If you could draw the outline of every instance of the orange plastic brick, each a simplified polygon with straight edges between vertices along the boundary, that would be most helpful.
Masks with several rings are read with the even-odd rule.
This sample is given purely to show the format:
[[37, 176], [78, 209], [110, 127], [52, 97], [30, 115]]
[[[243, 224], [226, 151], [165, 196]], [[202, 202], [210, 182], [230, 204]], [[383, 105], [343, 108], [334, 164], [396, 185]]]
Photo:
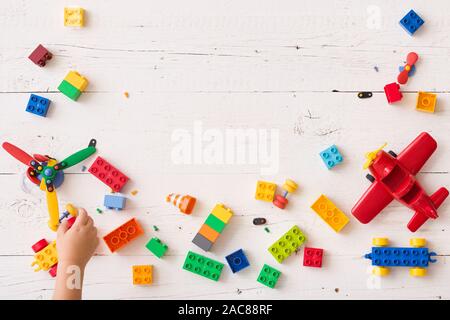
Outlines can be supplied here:
[[141, 285], [152, 284], [153, 281], [152, 276], [153, 266], [151, 265], [134, 265], [132, 271], [133, 269], [133, 284], [136, 285]]
[[217, 239], [219, 237], [219, 233], [207, 225], [205, 224], [203, 224], [201, 228], [198, 233], [199, 233], [205, 237], [207, 239], [214, 243]]
[[334, 231], [339, 232], [349, 222], [349, 218], [338, 208], [324, 195], [321, 195], [315, 203], [311, 207]]
[[141, 227], [138, 223], [134, 217], [127, 222], [122, 225], [103, 237], [103, 239], [108, 247], [112, 253], [116, 251], [124, 246], [144, 233]]

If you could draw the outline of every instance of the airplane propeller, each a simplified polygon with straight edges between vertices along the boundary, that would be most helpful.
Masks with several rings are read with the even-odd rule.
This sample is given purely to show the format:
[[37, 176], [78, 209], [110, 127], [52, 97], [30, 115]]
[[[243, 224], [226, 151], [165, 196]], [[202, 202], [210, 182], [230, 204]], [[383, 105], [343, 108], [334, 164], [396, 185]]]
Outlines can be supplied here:
[[410, 52], [407, 56], [406, 64], [402, 72], [400, 72], [397, 79], [398, 83], [402, 84], [406, 84], [408, 80], [409, 76], [409, 71], [410, 73], [411, 69], [415, 64], [419, 58], [418, 54], [414, 52]]
[[388, 143], [384, 143], [381, 147], [373, 151], [369, 152], [366, 153], [366, 159], [367, 159], [363, 167], [363, 169], [368, 169], [372, 164], [376, 157], [379, 151], [380, 152], [387, 144]]

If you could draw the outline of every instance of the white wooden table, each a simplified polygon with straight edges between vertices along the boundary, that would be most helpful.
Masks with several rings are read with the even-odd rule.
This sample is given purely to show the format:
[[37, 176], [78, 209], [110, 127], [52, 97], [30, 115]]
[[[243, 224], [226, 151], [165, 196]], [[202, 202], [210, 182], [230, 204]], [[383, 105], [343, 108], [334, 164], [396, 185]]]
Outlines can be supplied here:
[[[103, 241], [87, 269], [84, 296], [88, 299], [315, 299], [450, 299], [450, 213], [448, 201], [442, 206], [439, 220], [426, 224], [416, 235], [428, 239], [432, 249], [439, 253], [438, 263], [431, 266], [427, 278], [411, 278], [406, 269], [400, 268], [377, 283], [370, 276], [370, 262], [361, 256], [370, 250], [372, 236], [388, 236], [394, 245], [407, 245], [411, 234], [405, 229], [412, 212], [395, 202], [369, 225], [361, 225], [350, 214], [351, 208], [369, 184], [362, 169], [364, 153], [388, 141], [390, 149], [399, 151], [422, 131], [429, 131], [439, 143], [439, 148], [417, 177], [430, 194], [441, 186], [449, 186], [450, 130], [449, 94], [450, 2], [442, 0], [426, 3], [422, 1], [260, 1], [199, 0], [181, 1], [61, 1], [51, 0], [29, 1], [3, 0], [0, 5], [0, 140], [14, 143], [31, 153], [49, 154], [60, 159], [86, 146], [90, 138], [98, 139], [98, 153], [128, 174], [131, 180], [124, 190], [130, 198], [127, 211], [96, 213], [108, 188], [81, 167], [91, 165], [94, 157], [68, 170], [65, 183], [58, 191], [61, 206], [68, 202], [85, 207], [93, 216], [102, 236], [131, 217], [137, 217], [147, 233], [116, 254], [110, 254]], [[44, 237], [52, 241], [54, 235], [47, 227], [47, 214], [44, 194], [35, 188], [24, 193], [21, 186], [24, 167], [0, 149], [0, 299], [46, 299], [52, 296], [54, 281], [46, 272], [33, 273], [31, 244]], [[261, 164], [175, 164], [171, 155], [175, 145], [171, 138], [173, 133], [183, 129], [192, 135], [196, 122], [223, 135], [227, 129], [278, 130], [279, 170], [268, 176], [261, 176]], [[188, 250], [203, 252], [190, 242], [212, 208], [219, 201], [234, 209], [235, 216], [207, 256], [225, 262], [224, 256], [242, 247], [248, 255], [252, 267], [233, 275], [227, 265], [218, 284], [181, 269]], [[302, 267], [303, 250], [280, 265], [267, 253], [267, 248], [295, 223], [309, 235], [308, 246], [325, 248], [324, 268], [320, 269]], [[254, 200], [256, 181], [262, 179], [282, 184], [287, 177], [299, 182], [299, 190], [291, 196], [288, 210], [282, 211], [270, 204]], [[395, 81], [398, 67], [410, 51], [417, 51], [421, 58], [416, 74], [406, 86], [403, 101], [393, 106], [387, 105], [383, 85]], [[352, 220], [339, 235], [330, 229], [309, 207], [321, 193], [328, 195]], [[74, 69], [85, 75], [90, 81], [88, 89], [77, 102], [72, 102], [55, 89], [68, 71]], [[193, 216], [185, 216], [165, 202], [165, 196], [171, 192], [192, 194], [200, 200]], [[87, 10], [87, 27], [80, 29], [63, 27], [63, 5], [80, 5]], [[51, 112], [45, 119], [24, 112], [30, 93], [36, 93], [52, 100]], [[131, 266], [135, 264], [154, 264], [154, 284], [149, 287], [132, 286]], [[438, 111], [434, 114], [419, 113], [414, 109], [418, 90], [438, 92]], [[397, 23], [413, 7], [426, 21], [422, 29], [412, 38]], [[264, 262], [283, 271], [276, 289], [269, 289], [255, 281]], [[344, 163], [329, 172], [317, 153], [336, 143], [345, 157]], [[40, 42], [55, 55], [44, 69], [33, 65], [26, 57]], [[151, 236], [156, 236], [169, 245], [168, 255], [160, 261], [143, 247]], [[267, 217], [269, 233], [251, 223], [254, 217]], [[374, 98], [359, 100], [355, 94], [363, 90], [374, 91]], [[136, 196], [128, 195], [132, 189], [140, 190]], [[124, 98], [123, 91], [131, 93], [129, 99]], [[373, 23], [378, 11], [380, 20]]]

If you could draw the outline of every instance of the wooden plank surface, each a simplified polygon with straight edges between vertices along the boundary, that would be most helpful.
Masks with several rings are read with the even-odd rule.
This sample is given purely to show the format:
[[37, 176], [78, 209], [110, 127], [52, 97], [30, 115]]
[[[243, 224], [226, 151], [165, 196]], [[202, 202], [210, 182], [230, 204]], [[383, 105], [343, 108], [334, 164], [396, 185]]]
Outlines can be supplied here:
[[[127, 211], [96, 214], [107, 188], [93, 176], [81, 170], [82, 165], [89, 166], [93, 158], [68, 170], [65, 183], [58, 191], [61, 204], [71, 202], [90, 210], [102, 235], [134, 216], [141, 222], [147, 234], [112, 256], [102, 242], [86, 273], [85, 298], [98, 299], [212, 298], [281, 299], [349, 299], [363, 298], [450, 299], [449, 245], [449, 204], [443, 203], [438, 221], [427, 224], [417, 235], [428, 239], [431, 248], [440, 255], [425, 279], [411, 279], [405, 269], [395, 270], [390, 277], [377, 281], [370, 276], [369, 262], [361, 257], [369, 250], [373, 236], [388, 236], [394, 245], [407, 245], [411, 235], [405, 227], [412, 213], [397, 203], [392, 203], [371, 225], [361, 225], [353, 218], [340, 235], [333, 232], [309, 207], [323, 192], [349, 215], [354, 203], [369, 185], [361, 168], [365, 152], [388, 142], [388, 148], [398, 152], [422, 131], [431, 132], [440, 146], [417, 177], [429, 193], [441, 186], [449, 187], [450, 99], [448, 60], [450, 41], [449, 2], [442, 0], [427, 4], [420, 1], [399, 2], [387, 1], [260, 1], [135, 1], [129, 6], [119, 1], [77, 1], [87, 12], [87, 27], [76, 30], [63, 27], [63, 6], [75, 3], [55, 0], [29, 1], [2, 0], [0, 4], [0, 140], [15, 143], [31, 153], [47, 153], [60, 159], [86, 146], [91, 138], [98, 139], [98, 153], [124, 171], [132, 179], [124, 191], [139, 190], [137, 196], [129, 196]], [[52, 297], [53, 281], [46, 273], [32, 273], [30, 265], [32, 258], [31, 244], [43, 237], [55, 237], [47, 227], [47, 211], [43, 193], [23, 182], [23, 166], [1, 151], [0, 165], [0, 298], [37, 299]], [[203, 134], [214, 132], [223, 135], [229, 130], [247, 130], [267, 133], [275, 143], [273, 152], [275, 172], [266, 177], [260, 173], [265, 163], [223, 164], [176, 164], [172, 156], [175, 145], [173, 134], [184, 129], [192, 138], [200, 126]], [[226, 255], [242, 247], [248, 255], [252, 267], [235, 275], [226, 267], [219, 282], [215, 283], [184, 271], [181, 267], [188, 250], [200, 251], [190, 242], [212, 208], [219, 201], [234, 209], [235, 215], [208, 256], [223, 261]], [[324, 267], [320, 270], [301, 267], [303, 251], [279, 265], [267, 251], [268, 247], [295, 223], [309, 236], [308, 246], [325, 248]], [[288, 210], [281, 211], [270, 204], [253, 200], [257, 180], [262, 179], [282, 184], [287, 177], [299, 182], [299, 190], [291, 196]], [[416, 74], [405, 88], [404, 100], [394, 106], [387, 105], [383, 90], [384, 84], [395, 81], [398, 67], [410, 51], [417, 51], [421, 58]], [[57, 92], [57, 85], [72, 68], [89, 78], [90, 84], [77, 103], [72, 102]], [[163, 200], [171, 192], [192, 194], [200, 200], [192, 216], [184, 216]], [[23, 111], [31, 92], [53, 100], [48, 118], [39, 118]], [[132, 286], [131, 265], [154, 264], [155, 284], [146, 288]], [[415, 8], [427, 23], [412, 38], [397, 24], [409, 8]], [[418, 90], [438, 92], [438, 108], [436, 114], [424, 114], [414, 110]], [[271, 290], [255, 281], [264, 262], [276, 267], [283, 273], [277, 289]], [[328, 172], [317, 153], [335, 143], [346, 158], [341, 166]], [[37, 68], [26, 57], [40, 42], [55, 55], [45, 68]], [[151, 236], [157, 236], [169, 245], [168, 257], [160, 261], [143, 247]], [[270, 234], [252, 224], [254, 217], [267, 217]], [[380, 9], [380, 28], [368, 27], [373, 12]], [[355, 94], [363, 90], [374, 91], [374, 98], [359, 100]], [[243, 150], [251, 146], [250, 141], [243, 141]], [[128, 100], [123, 95], [124, 90], [131, 94]]]

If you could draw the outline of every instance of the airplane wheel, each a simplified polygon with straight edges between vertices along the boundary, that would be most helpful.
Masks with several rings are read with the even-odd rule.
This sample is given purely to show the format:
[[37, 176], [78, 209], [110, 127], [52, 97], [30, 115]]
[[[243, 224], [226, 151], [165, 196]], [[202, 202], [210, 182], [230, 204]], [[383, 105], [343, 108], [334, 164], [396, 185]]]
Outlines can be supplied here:
[[70, 203], [69, 202], [66, 206], [67, 213], [68, 212], [72, 217], [76, 217], [78, 214], [78, 209], [75, 207]]
[[388, 275], [390, 270], [388, 269], [390, 268], [382, 267], [377, 267], [377, 266], [373, 268], [372, 273], [377, 276], [383, 277]]
[[367, 173], [366, 178], [372, 183], [376, 182], [375, 181], [375, 179], [372, 175], [368, 174]]
[[290, 193], [293, 193], [298, 187], [298, 186], [293, 180], [287, 179], [283, 185], [283, 188]]
[[411, 268], [410, 271], [410, 275], [416, 277], [421, 277], [426, 276], [427, 270], [428, 269], [422, 268]]
[[425, 247], [426, 245], [426, 239], [422, 238], [413, 238], [411, 239], [410, 240], [410, 245], [413, 247], [418, 248]]
[[392, 156], [392, 157], [397, 158], [397, 154], [391, 150], [387, 152]]
[[388, 238], [373, 238], [373, 241], [372, 242], [374, 246], [378, 246], [380, 247], [387, 246], [389, 245], [389, 241]]
[[48, 242], [44, 239], [42, 239], [36, 243], [32, 246], [32, 250], [36, 253], [40, 251], [45, 248], [48, 244]]

